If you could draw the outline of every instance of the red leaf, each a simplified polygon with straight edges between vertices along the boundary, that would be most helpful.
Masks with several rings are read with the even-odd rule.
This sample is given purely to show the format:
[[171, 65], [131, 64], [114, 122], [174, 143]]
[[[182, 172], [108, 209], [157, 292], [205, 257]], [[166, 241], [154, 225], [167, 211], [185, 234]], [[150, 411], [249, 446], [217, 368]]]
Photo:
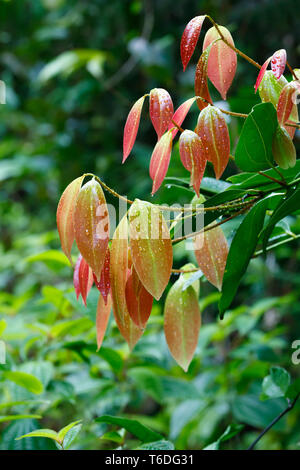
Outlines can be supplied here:
[[107, 249], [104, 264], [101, 274], [99, 283], [95, 275], [94, 276], [94, 281], [97, 288], [99, 290], [102, 295], [105, 304], [107, 303], [107, 299], [110, 289], [110, 251], [108, 247]]
[[287, 57], [286, 50], [284, 49], [280, 49], [273, 54], [271, 61], [271, 69], [276, 79], [279, 79], [283, 73], [285, 69]]
[[153, 125], [157, 134], [159, 140], [164, 133], [168, 128], [172, 118], [174, 111], [172, 100], [168, 92], [161, 88], [155, 88], [150, 91], [150, 117]]
[[201, 316], [198, 301], [198, 296], [193, 286], [190, 286], [183, 290], [183, 286], [185, 281], [185, 277], [180, 277], [171, 288], [166, 298], [164, 313], [164, 328], [166, 340], [171, 353], [176, 362], [182, 367], [184, 371], [187, 371], [198, 343], [198, 339], [201, 322]]
[[222, 287], [223, 276], [226, 264], [228, 253], [228, 244], [221, 227], [218, 226], [210, 230], [199, 233], [195, 238], [195, 255], [199, 266], [205, 276], [206, 276], [207, 280], [220, 290]]
[[112, 306], [112, 302], [110, 294], [107, 299], [107, 302], [104, 302], [102, 295], [99, 295], [98, 304], [97, 303], [96, 321], [97, 343], [97, 351], [99, 350], [102, 344], [109, 318]]
[[126, 285], [126, 302], [129, 314], [134, 323], [141, 329], [145, 329], [148, 319], [151, 313], [153, 301], [153, 297], [144, 287], [140, 281], [134, 267], [132, 267], [132, 271], [128, 277]]
[[65, 190], [62, 195], [58, 204], [56, 217], [58, 230], [61, 243], [62, 249], [70, 261], [73, 266], [71, 251], [74, 239], [73, 216], [74, 209], [76, 200], [81, 187], [84, 176], [81, 176], [70, 183]]
[[201, 55], [197, 64], [195, 75], [195, 84], [194, 82], [195, 90], [195, 95], [204, 99], [208, 102], [207, 103], [201, 99], [197, 99], [197, 104], [200, 110], [201, 110], [208, 106], [208, 103], [212, 103], [212, 99], [211, 99], [208, 87], [207, 80], [207, 73], [208, 59], [210, 51], [210, 47], [203, 51], [202, 55]]
[[80, 294], [81, 294], [85, 307], [88, 294], [93, 284], [93, 274], [91, 269], [84, 259], [80, 254], [75, 266], [73, 280], [74, 285], [76, 294], [78, 300]]
[[109, 239], [109, 220], [108, 211], [105, 198], [100, 185], [94, 178], [82, 187], [78, 195], [73, 218], [76, 243], [80, 252], [91, 268], [98, 280], [100, 276], [102, 270]]
[[155, 206], [144, 201], [135, 200], [129, 210], [129, 223], [130, 245], [132, 260], [136, 271], [141, 282], [151, 295], [158, 300], [161, 296], [168, 283], [171, 273], [173, 257], [170, 235], [167, 225], [160, 210]]
[[300, 92], [300, 85], [297, 81], [292, 81], [284, 86], [280, 94], [277, 107], [277, 113], [278, 121], [280, 125], [284, 125], [288, 120], [291, 114], [294, 105], [296, 101], [294, 99], [295, 95]]
[[259, 87], [261, 82], [263, 78], [267, 68], [271, 60], [271, 57], [269, 57], [262, 66], [259, 73], [254, 87], [255, 87], [255, 94], [257, 91], [258, 87]]
[[141, 113], [145, 97], [145, 95], [138, 100], [134, 104], [129, 113], [125, 124], [123, 136], [123, 158], [122, 163], [124, 163], [131, 151], [134, 145], [136, 138], [140, 121]]
[[172, 148], [172, 131], [170, 130], [163, 135], [157, 143], [153, 151], [151, 158], [149, 170], [150, 176], [153, 181], [152, 195], [158, 190], [162, 183], [166, 175], [169, 165]]
[[223, 173], [228, 163], [230, 152], [230, 141], [229, 134], [226, 122], [220, 110], [213, 106], [209, 106], [202, 110], [199, 116], [197, 126], [195, 131], [200, 137], [206, 153], [206, 158], [213, 163], [215, 174], [218, 180]]
[[[215, 27], [211, 27], [206, 33], [203, 44], [203, 51], [212, 43], [210, 54], [209, 52], [207, 71], [208, 77], [219, 92], [225, 101], [227, 92], [230, 87], [236, 72], [237, 60], [237, 53], [229, 47], [223, 40], [218, 40], [220, 37], [219, 33]], [[234, 47], [234, 42], [228, 29], [222, 26], [218, 26], [225, 39]], [[213, 45], [213, 41], [216, 41]]]
[[198, 16], [189, 21], [182, 35], [180, 48], [182, 64], [184, 72], [194, 52], [201, 31], [202, 25], [206, 15], [201, 15], [203, 16]]
[[178, 131], [178, 129], [174, 127], [173, 121], [180, 127], [182, 124], [192, 105], [196, 99], [196, 97], [194, 97], [189, 99], [180, 105], [173, 115], [171, 123], [169, 125], [169, 131], [172, 127], [173, 128], [172, 133], [172, 138], [174, 139]]
[[129, 345], [130, 349], [134, 347], [143, 332], [142, 330], [138, 328], [132, 320], [130, 316], [127, 308], [125, 292], [128, 273], [128, 227], [127, 216], [125, 215], [119, 224], [115, 232], [112, 240], [110, 256], [111, 261], [110, 270], [111, 292], [113, 304], [113, 310], [115, 319], [120, 332]]
[[185, 130], [181, 135], [179, 141], [179, 147], [180, 157], [184, 167], [191, 173], [190, 185], [193, 186], [195, 191], [199, 197], [200, 186], [203, 175], [205, 170], [206, 162], [206, 154], [204, 149], [200, 137], [196, 133], [189, 130]]

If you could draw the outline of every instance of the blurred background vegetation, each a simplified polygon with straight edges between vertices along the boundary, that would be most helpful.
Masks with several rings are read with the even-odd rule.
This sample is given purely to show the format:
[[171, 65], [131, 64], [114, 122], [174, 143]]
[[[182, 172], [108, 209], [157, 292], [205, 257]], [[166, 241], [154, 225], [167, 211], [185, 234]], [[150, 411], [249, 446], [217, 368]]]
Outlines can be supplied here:
[[[201, 449], [217, 439], [231, 423], [245, 425], [236, 437], [223, 443], [222, 448], [244, 449], [285, 405], [281, 397], [261, 401], [262, 382], [272, 365], [283, 366], [297, 379], [300, 366], [291, 364], [292, 342], [300, 337], [300, 276], [298, 271], [300, 248], [296, 241], [252, 262], [232, 310], [221, 323], [217, 319], [217, 292], [204, 281], [201, 288], [203, 323], [196, 355], [186, 375], [181, 371], [168, 352], [162, 332], [162, 303], [155, 303], [152, 316], [145, 334], [131, 355], [112, 322], [102, 349], [96, 354], [94, 321], [97, 292], [92, 290], [86, 308], [76, 302], [72, 287], [72, 272], [60, 250], [55, 224], [55, 211], [61, 193], [69, 182], [84, 172], [95, 172], [110, 186], [131, 198], [149, 199], [151, 184], [148, 172], [149, 160], [155, 139], [145, 108], [136, 146], [125, 165], [121, 166], [122, 132], [126, 117], [133, 102], [154, 87], [167, 88], [176, 106], [193, 95], [193, 80], [196, 60], [200, 53], [202, 40], [186, 73], [182, 72], [179, 50], [180, 38], [186, 23], [194, 16], [207, 13], [230, 29], [237, 47], [261, 63], [277, 49], [287, 48], [289, 62], [295, 67], [300, 65], [299, 4], [297, 0], [241, 0], [237, 1], [155, 0], [0, 0], [0, 54], [1, 78], [6, 84], [7, 103], [0, 106], [0, 336], [7, 344], [7, 364], [0, 367], [0, 449], [53, 448], [51, 441], [35, 439], [13, 440], [18, 436], [39, 427], [57, 430], [76, 419], [83, 419], [83, 427], [72, 448], [90, 449], [113, 448], [121, 444], [100, 438], [107, 430], [107, 425], [93, 422], [95, 417], [108, 413], [136, 417], [175, 443], [177, 449]], [[229, 93], [228, 105], [232, 111], [248, 112], [259, 100], [252, 90], [257, 71], [239, 58], [237, 74]], [[261, 440], [258, 447], [266, 449], [298, 449], [300, 440], [300, 405]], [[10, 380], [6, 374], [9, 369], [31, 373], [43, 383], [43, 392], [36, 394]], [[188, 202], [193, 194], [178, 187], [166, 185], [154, 198], [155, 202]], [[168, 176], [186, 176], [175, 149]], [[240, 120], [232, 119], [229, 123], [233, 149], [241, 126]], [[179, 245], [175, 253], [178, 267], [193, 258]], [[195, 107], [185, 125], [194, 125], [198, 113]], [[131, 448], [139, 446], [129, 435], [126, 444]], [[37, 418], [16, 419], [16, 415], [41, 415]], [[237, 170], [231, 162], [224, 179]], [[291, 227], [299, 232], [300, 223], [291, 218]], [[220, 100], [219, 94], [212, 90], [213, 100]], [[230, 225], [226, 232], [229, 239], [234, 225]], [[299, 131], [295, 143], [299, 149]], [[106, 200], [117, 205], [109, 195]]]

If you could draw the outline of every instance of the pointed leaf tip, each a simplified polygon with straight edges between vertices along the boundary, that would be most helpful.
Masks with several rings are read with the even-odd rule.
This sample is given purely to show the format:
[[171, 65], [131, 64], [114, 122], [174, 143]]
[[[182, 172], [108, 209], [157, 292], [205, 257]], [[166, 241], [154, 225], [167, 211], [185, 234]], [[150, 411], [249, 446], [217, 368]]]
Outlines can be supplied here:
[[199, 16], [192, 18], [186, 26], [182, 35], [180, 47], [181, 59], [184, 72], [193, 54], [198, 41], [204, 19], [205, 19], [206, 15], [201, 15], [203, 16]]
[[179, 143], [179, 147], [180, 157], [184, 167], [191, 173], [190, 182], [190, 186], [193, 186], [196, 193], [199, 198], [200, 192], [200, 185], [204, 174], [206, 163], [206, 154], [200, 138], [196, 133], [189, 130], [185, 130], [180, 136]]
[[254, 88], [255, 88], [255, 93], [256, 93], [263, 79], [267, 68], [271, 60], [271, 57], [269, 57], [264, 63], [262, 66], [258, 75], [257, 78]]
[[139, 126], [141, 114], [145, 96], [144, 96], [137, 100], [134, 104], [129, 113], [125, 124], [123, 136], [123, 158], [122, 162], [123, 164], [130, 154], [135, 142]]
[[79, 254], [74, 270], [73, 281], [77, 299], [78, 300], [80, 294], [86, 307], [86, 302], [88, 294], [93, 284], [93, 274], [91, 269], [83, 257]]
[[178, 131], [178, 128], [174, 128], [174, 125], [172, 121], [173, 121], [180, 127], [182, 124], [190, 109], [192, 105], [195, 101], [197, 97], [194, 97], [189, 99], [180, 105], [175, 112], [169, 125], [168, 130], [172, 129], [172, 138], [174, 139]]
[[112, 296], [108, 295], [107, 300], [107, 302], [105, 302], [102, 295], [99, 295], [98, 304], [97, 303], [96, 321], [97, 343], [97, 352], [101, 347], [106, 330], [112, 306], [112, 302], [111, 297]]
[[149, 170], [150, 176], [153, 181], [152, 192], [152, 196], [159, 189], [166, 175], [169, 165], [171, 155], [172, 147], [172, 130], [169, 130], [163, 135], [157, 143], [153, 151], [151, 158]]
[[157, 134], [158, 141], [168, 128], [172, 118], [174, 111], [173, 103], [171, 98], [168, 92], [161, 88], [155, 88], [150, 91], [150, 107], [149, 111], [151, 120]]

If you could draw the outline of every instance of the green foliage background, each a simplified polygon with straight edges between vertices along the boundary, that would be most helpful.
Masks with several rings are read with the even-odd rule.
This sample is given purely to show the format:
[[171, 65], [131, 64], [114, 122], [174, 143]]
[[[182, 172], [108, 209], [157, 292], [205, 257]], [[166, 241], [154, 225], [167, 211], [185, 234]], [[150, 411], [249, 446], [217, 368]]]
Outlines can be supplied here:
[[[266, 398], [261, 384], [272, 366], [286, 367], [294, 379], [300, 376], [300, 367], [291, 363], [292, 342], [300, 338], [300, 281], [299, 270], [300, 248], [298, 240], [252, 261], [231, 310], [221, 323], [217, 318], [218, 293], [206, 282], [201, 283], [201, 303], [203, 322], [197, 352], [187, 374], [183, 373], [170, 356], [162, 332], [162, 303], [156, 303], [146, 332], [131, 355], [112, 321], [101, 351], [97, 354], [94, 327], [97, 292], [92, 289], [87, 308], [76, 302], [72, 286], [72, 272], [60, 250], [55, 223], [55, 211], [61, 192], [70, 181], [84, 172], [96, 173], [121, 194], [150, 200], [151, 181], [147, 169], [155, 137], [145, 110], [135, 149], [125, 165], [121, 165], [122, 129], [132, 102], [154, 87], [168, 88], [176, 106], [193, 95], [194, 64], [183, 75], [179, 53], [180, 38], [185, 25], [195, 15], [208, 13], [219, 23], [229, 26], [238, 47], [261, 63], [275, 50], [286, 47], [290, 63], [299, 68], [299, 6], [297, 0], [227, 1], [158, 0], [143, 2], [139, 0], [1, 0], [0, 5], [1, 78], [7, 86], [7, 103], [0, 106], [0, 337], [7, 345], [7, 363], [0, 366], [0, 449], [55, 449], [50, 439], [32, 438], [16, 441], [16, 437], [39, 428], [60, 429], [72, 421], [83, 419], [83, 428], [70, 447], [78, 449], [105, 449], [124, 445], [133, 449], [142, 444], [130, 433], [102, 437], [112, 427], [94, 419], [106, 414], [134, 418], [174, 443], [177, 449], [201, 449], [218, 440], [230, 423], [239, 434], [219, 444], [223, 449], [244, 449], [287, 404], [282, 397]], [[300, 449], [299, 404], [259, 442], [259, 449]], [[247, 112], [260, 100], [252, 91], [257, 71], [239, 58], [237, 75], [229, 92], [229, 104], [232, 111]], [[175, 186], [166, 186], [154, 198], [155, 202], [188, 202], [192, 194]], [[186, 176], [175, 150], [168, 176]], [[194, 259], [179, 245], [174, 252], [177, 266]], [[229, 125], [234, 147], [242, 123], [234, 118]], [[299, 219], [288, 217], [282, 230], [300, 231]], [[21, 383], [7, 372], [12, 370], [32, 374]], [[230, 240], [236, 222], [227, 226], [226, 234]], [[237, 170], [231, 162], [223, 180]], [[192, 126], [197, 116], [195, 109], [187, 121]], [[217, 93], [212, 90], [213, 99], [219, 100]], [[299, 132], [295, 142], [299, 149]], [[108, 201], [117, 204], [109, 195]]]

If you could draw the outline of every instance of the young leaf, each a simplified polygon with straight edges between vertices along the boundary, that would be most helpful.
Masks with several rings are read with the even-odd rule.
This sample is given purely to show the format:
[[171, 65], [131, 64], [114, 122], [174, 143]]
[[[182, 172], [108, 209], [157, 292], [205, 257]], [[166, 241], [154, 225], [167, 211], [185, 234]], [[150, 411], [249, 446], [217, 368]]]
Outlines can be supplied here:
[[221, 227], [218, 226], [214, 228], [200, 233], [195, 238], [195, 254], [199, 267], [209, 282], [215, 286], [221, 292], [224, 271], [228, 254], [228, 246], [226, 238]]
[[272, 143], [273, 137], [278, 126], [276, 111], [274, 107], [271, 103], [260, 103], [262, 104], [255, 105], [245, 121], [237, 146], [235, 156], [235, 160], [238, 167], [244, 171], [260, 171], [271, 167], [273, 162], [272, 147]]
[[106, 253], [103, 267], [101, 272], [100, 281], [98, 282], [94, 274], [94, 281], [97, 288], [100, 292], [101, 293], [105, 303], [106, 305], [109, 291], [110, 291], [110, 251], [108, 246]]
[[124, 163], [131, 151], [134, 145], [136, 138], [140, 121], [141, 113], [145, 97], [145, 95], [138, 100], [134, 104], [129, 113], [125, 124], [123, 136], [123, 158], [122, 163]]
[[[209, 54], [207, 70], [208, 77], [219, 92], [224, 100], [226, 99], [227, 92], [230, 87], [236, 72], [237, 60], [237, 53], [221, 40], [218, 40], [221, 36], [215, 27], [211, 27], [206, 33], [203, 44], [203, 51], [214, 41], [217, 41], [213, 44]], [[234, 46], [234, 42], [228, 29], [222, 26], [218, 26], [223, 36], [230, 44]]]
[[111, 291], [113, 306], [113, 312], [119, 330], [131, 349], [135, 346], [143, 331], [137, 327], [130, 317], [127, 307], [126, 300], [125, 291], [128, 274], [128, 225], [127, 216], [125, 215], [120, 222], [115, 232], [112, 240], [110, 258], [111, 259], [110, 272]]
[[281, 77], [284, 71], [286, 64], [287, 57], [286, 50], [284, 49], [280, 49], [273, 54], [271, 61], [271, 69], [274, 75], [277, 80]]
[[295, 166], [296, 162], [296, 150], [291, 138], [287, 132], [284, 127], [278, 126], [273, 138], [272, 145], [272, 151], [276, 162], [281, 168], [286, 169], [290, 168]]
[[100, 347], [101, 347], [107, 326], [111, 310], [112, 304], [111, 296], [109, 295], [105, 303], [103, 296], [99, 295], [98, 303], [97, 305], [96, 320], [97, 342], [97, 351], [99, 351]]
[[271, 60], [271, 57], [269, 57], [264, 63], [262, 66], [258, 75], [257, 78], [254, 88], [255, 88], [255, 93], [256, 93], [263, 79], [266, 72], [266, 70]]
[[172, 100], [168, 92], [161, 88], [155, 88], [150, 91], [150, 117], [153, 125], [157, 134], [158, 140], [159, 140], [168, 128], [172, 118], [174, 111]]
[[171, 153], [172, 149], [172, 131], [170, 130], [163, 135], [157, 143], [153, 151], [151, 158], [149, 170], [150, 176], [153, 181], [152, 192], [152, 196], [158, 190], [162, 183], [167, 172], [170, 160]]
[[61, 441], [59, 440], [58, 433], [53, 430], [49, 429], [37, 429], [39, 430], [34, 430], [15, 439], [18, 440], [28, 437], [38, 437], [49, 438], [55, 441], [60, 445], [61, 445]]
[[202, 110], [199, 116], [195, 132], [199, 135], [206, 153], [206, 159], [213, 163], [216, 178], [219, 179], [223, 173], [227, 165], [230, 154], [230, 143], [229, 134], [226, 122], [222, 114], [219, 109], [213, 106], [209, 106]]
[[173, 257], [172, 249], [172, 245], [168, 228], [161, 212], [157, 207], [149, 203], [139, 200], [135, 200], [131, 206], [129, 212], [129, 223], [130, 245], [132, 260], [136, 271], [140, 280], [149, 293], [156, 299], [159, 299], [168, 283], [171, 273]]
[[78, 259], [75, 266], [73, 280], [75, 290], [77, 299], [78, 300], [80, 294], [86, 307], [86, 302], [88, 294], [93, 284], [93, 275], [92, 271], [90, 267], [81, 255], [79, 255]]
[[127, 278], [126, 289], [126, 302], [129, 314], [134, 323], [141, 329], [145, 329], [148, 320], [151, 313], [153, 301], [153, 297], [144, 287], [139, 279], [133, 266], [131, 272]]
[[150, 442], [163, 439], [163, 436], [154, 431], [138, 422], [137, 420], [119, 417], [107, 415], [105, 415], [95, 419], [95, 421], [101, 423], [106, 423], [114, 425], [123, 428], [143, 442]]
[[185, 130], [180, 136], [179, 143], [179, 147], [180, 157], [184, 167], [191, 173], [190, 186], [193, 186], [195, 191], [199, 198], [200, 185], [204, 174], [206, 163], [206, 154], [204, 149], [200, 137], [196, 133], [189, 130]]
[[187, 372], [190, 363], [193, 357], [198, 341], [198, 337], [201, 324], [201, 316], [199, 307], [197, 294], [193, 286], [189, 286], [186, 290], [182, 290], [185, 278], [182, 275], [173, 285], [168, 293], [165, 304], [164, 315], [164, 330], [167, 343], [171, 353], [176, 362]]
[[17, 385], [26, 389], [30, 392], [35, 394], [39, 394], [43, 392], [44, 388], [43, 384], [38, 378], [31, 374], [21, 371], [14, 371], [6, 370], [8, 371], [3, 371], [3, 377], [13, 382]]
[[178, 131], [178, 128], [174, 128], [174, 125], [172, 121], [173, 121], [179, 126], [181, 126], [192, 105], [195, 101], [197, 97], [193, 97], [181, 104], [175, 112], [169, 125], [169, 131], [172, 127], [173, 128], [172, 133], [172, 138], [174, 139]]
[[197, 104], [201, 112], [206, 106], [207, 107], [210, 102], [212, 105], [212, 100], [209, 92], [207, 80], [207, 75], [208, 59], [211, 47], [210, 45], [208, 48], [204, 50], [200, 57], [196, 67], [194, 87], [195, 87], [195, 95], [204, 99], [206, 102], [198, 98], [197, 100]]
[[78, 195], [73, 218], [76, 243], [81, 254], [91, 268], [97, 279], [99, 281], [104, 262], [109, 239], [109, 220], [108, 211], [105, 198], [101, 186], [94, 178], [82, 187]]
[[201, 31], [202, 25], [206, 15], [202, 15], [196, 17], [189, 21], [184, 31], [181, 39], [180, 50], [183, 68], [184, 72], [194, 52]]
[[73, 214], [76, 200], [81, 187], [84, 176], [81, 176], [70, 183], [65, 190], [62, 195], [58, 204], [56, 217], [58, 230], [61, 243], [62, 249], [70, 261], [73, 266], [73, 263], [71, 255], [71, 251], [74, 239]]
[[292, 81], [284, 86], [280, 94], [277, 107], [277, 113], [278, 121], [280, 125], [284, 125], [288, 120], [290, 116], [293, 109], [294, 103], [294, 95], [300, 92], [300, 86], [298, 82]]

